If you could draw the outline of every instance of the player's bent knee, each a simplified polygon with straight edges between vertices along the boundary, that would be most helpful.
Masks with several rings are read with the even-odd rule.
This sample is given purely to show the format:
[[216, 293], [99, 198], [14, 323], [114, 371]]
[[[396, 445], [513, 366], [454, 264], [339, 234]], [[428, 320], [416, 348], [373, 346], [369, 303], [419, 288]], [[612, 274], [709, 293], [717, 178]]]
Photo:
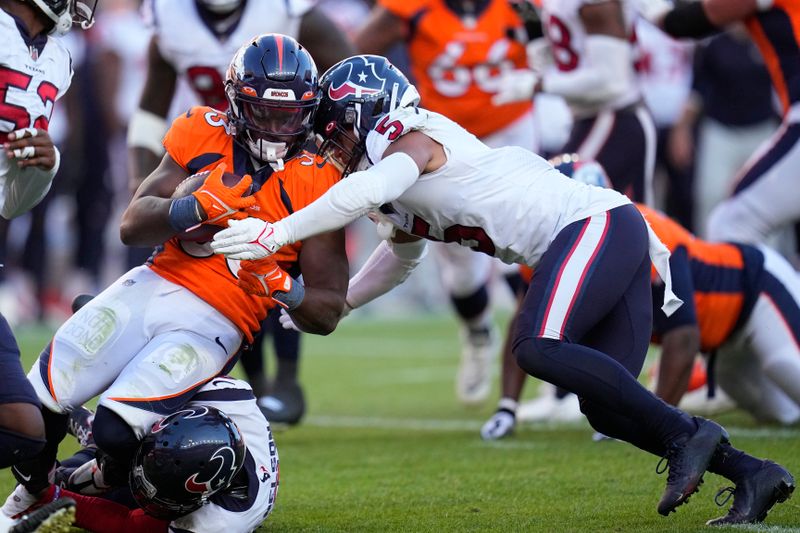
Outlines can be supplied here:
[[4, 428], [0, 428], [0, 468], [6, 468], [18, 463], [32, 458], [41, 452], [45, 446], [44, 431], [39, 439], [38, 438], [15, 432]]
[[20, 403], [9, 403], [0, 405], [0, 429], [6, 430], [15, 434], [19, 434], [34, 439], [45, 440], [45, 426], [39, 406], [29, 403], [18, 402]]
[[552, 374], [553, 370], [552, 365], [552, 358], [558, 351], [561, 345], [562, 341], [555, 339], [540, 337], [524, 337], [516, 341], [513, 346], [512, 352], [519, 366], [529, 374], [535, 377], [546, 380], [548, 375]]
[[139, 445], [139, 440], [134, 431], [127, 422], [111, 409], [101, 405], [96, 412], [93, 424], [93, 435], [96, 445], [107, 454], [117, 459], [126, 460], [133, 457]]

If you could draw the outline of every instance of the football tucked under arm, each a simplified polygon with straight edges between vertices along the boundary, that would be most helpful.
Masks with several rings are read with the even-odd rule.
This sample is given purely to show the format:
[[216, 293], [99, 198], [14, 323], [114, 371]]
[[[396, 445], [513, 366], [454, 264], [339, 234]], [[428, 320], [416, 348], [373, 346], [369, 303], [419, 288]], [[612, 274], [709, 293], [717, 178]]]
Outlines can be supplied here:
[[[202, 214], [209, 215], [205, 213], [200, 213], [196, 211], [198, 207], [203, 208], [202, 204], [196, 200], [196, 194], [205, 184], [211, 172], [205, 171], [190, 176], [183, 180], [176, 188], [171, 197], [176, 200], [185, 199], [191, 218], [187, 217], [187, 222], [178, 223], [179, 226], [191, 225], [176, 235], [177, 239], [199, 242], [210, 241], [216, 233], [222, 230], [228, 219], [222, 219], [218, 221], [208, 220], [198, 223], [196, 218], [202, 218]], [[252, 190], [252, 184], [249, 178], [243, 183], [243, 178], [235, 174], [223, 171], [220, 178], [223, 186], [232, 190], [238, 185], [243, 192], [240, 198], [244, 200], [248, 198]], [[214, 200], [206, 193], [205, 200]], [[241, 218], [246, 216], [242, 211]]]

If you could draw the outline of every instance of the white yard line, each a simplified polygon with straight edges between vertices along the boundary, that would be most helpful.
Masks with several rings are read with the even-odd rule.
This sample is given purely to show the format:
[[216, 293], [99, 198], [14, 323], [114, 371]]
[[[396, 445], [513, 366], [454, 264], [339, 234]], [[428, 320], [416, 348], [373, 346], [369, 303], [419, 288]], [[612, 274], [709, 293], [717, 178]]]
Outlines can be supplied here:
[[[350, 416], [322, 415], [313, 415], [306, 418], [304, 424], [319, 427], [361, 428], [452, 432], [479, 431], [484, 421], [447, 419], [405, 418]], [[800, 439], [800, 429], [792, 428], [745, 428], [727, 427], [731, 436], [745, 438]], [[588, 430], [588, 424], [582, 421], [577, 423], [545, 424], [521, 424], [520, 428], [537, 431]]]

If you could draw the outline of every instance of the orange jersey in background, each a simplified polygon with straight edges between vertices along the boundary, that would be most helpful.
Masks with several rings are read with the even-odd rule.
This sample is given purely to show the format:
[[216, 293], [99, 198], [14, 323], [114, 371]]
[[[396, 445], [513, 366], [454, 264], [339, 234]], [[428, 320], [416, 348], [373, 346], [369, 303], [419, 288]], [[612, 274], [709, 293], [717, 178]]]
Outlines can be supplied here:
[[[238, 262], [212, 253], [208, 245], [172, 238], [156, 251], [150, 266], [159, 275], [172, 282], [184, 286], [224, 315], [243, 331], [248, 341], [252, 340], [268, 310], [275, 306], [271, 299], [250, 295], [237, 286]], [[228, 171], [240, 175], [253, 172], [248, 167], [250, 154], [236, 144], [229, 133], [225, 114], [208, 107], [195, 107], [175, 120], [164, 138], [164, 145], [168, 154], [190, 174], [212, 169], [222, 162], [226, 163]], [[265, 180], [255, 195], [256, 205], [248, 209], [249, 216], [273, 222], [285, 217], [315, 200], [340, 179], [340, 172], [315, 155], [304, 152], [285, 163], [285, 170], [270, 173], [271, 168], [267, 167]], [[297, 242], [282, 248], [273, 256], [284, 270], [288, 270], [295, 266], [302, 243]], [[254, 184], [258, 182], [260, 173], [253, 175]]]
[[[667, 216], [643, 205], [636, 205], [659, 238], [673, 254], [681, 247], [685, 248], [689, 263], [697, 324], [700, 330], [702, 352], [708, 352], [717, 348], [727, 340], [741, 319], [743, 312], [749, 313], [750, 302], [753, 291], [753, 280], [761, 270], [763, 256], [756, 249], [728, 243], [710, 243], [699, 239]], [[673, 269], [673, 281], [681, 274]], [[687, 296], [677, 295], [686, 301]]]
[[773, 0], [772, 8], [749, 17], [745, 22], [750, 35], [760, 50], [772, 79], [773, 85], [781, 102], [784, 115], [793, 104], [800, 102], [800, 0]]
[[510, 6], [508, 0], [486, 0], [487, 4], [474, 21], [474, 25], [468, 24], [443, 0], [378, 0], [378, 4], [403, 20], [408, 26], [407, 42], [413, 77], [421, 96], [421, 106], [450, 118], [476, 136], [483, 137], [498, 131], [515, 121], [533, 107], [531, 101], [495, 106], [490, 101], [500, 87], [502, 71], [527, 67], [525, 47], [513, 37], [518, 32], [524, 33], [521, 22]]
[[[642, 204], [635, 204], [659, 238], [672, 253], [682, 247], [686, 249], [692, 295], [678, 294], [686, 304], [693, 305], [697, 324], [700, 330], [702, 352], [708, 352], [717, 348], [727, 340], [745, 315], [749, 314], [757, 293], [757, 279], [762, 269], [763, 255], [754, 247], [722, 243], [710, 243], [699, 239], [667, 216]], [[677, 278], [682, 274], [674, 265], [672, 269], [674, 288], [678, 293], [683, 285]], [[521, 266], [520, 273], [529, 284], [533, 274], [531, 267]], [[656, 339], [665, 331], [659, 331], [659, 317], [654, 317], [654, 332]], [[653, 268], [653, 281], [660, 284], [658, 276]], [[687, 311], [679, 309], [676, 315]], [[653, 300], [659, 302], [662, 298], [658, 297]], [[666, 326], [670, 326], [668, 318]]]

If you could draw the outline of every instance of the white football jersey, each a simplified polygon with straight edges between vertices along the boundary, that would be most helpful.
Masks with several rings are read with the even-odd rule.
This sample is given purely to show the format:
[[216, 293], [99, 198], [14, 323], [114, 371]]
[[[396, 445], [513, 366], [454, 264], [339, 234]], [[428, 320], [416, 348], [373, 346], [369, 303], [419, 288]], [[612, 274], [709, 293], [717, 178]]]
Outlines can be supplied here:
[[439, 114], [422, 109], [407, 107], [393, 111], [367, 136], [367, 154], [371, 162], [379, 161], [391, 141], [412, 130], [418, 130], [443, 145], [448, 161], [435, 172], [424, 174], [396, 200], [380, 208], [380, 216], [386, 218], [402, 231], [436, 241], [454, 242], [497, 257], [508, 264], [519, 263], [535, 266], [558, 232], [573, 222], [631, 202], [616, 191], [584, 185], [562, 175], [538, 155], [519, 147], [491, 149], [454, 122]]
[[229, 416], [236, 424], [244, 438], [247, 450], [247, 455], [243, 466], [248, 476], [248, 489], [237, 495], [227, 494], [212, 496], [208, 504], [193, 512], [172, 522], [169, 528], [169, 532], [218, 533], [248, 533], [255, 530], [271, 513], [277, 496], [279, 477], [279, 463], [277, 450], [269, 424], [257, 405], [252, 390], [246, 382], [229, 377], [217, 377], [205, 384], [186, 406], [190, 407], [201, 405], [215, 407]]
[[226, 36], [220, 38], [212, 30], [199, 11], [194, 0], [153, 0], [149, 14], [158, 42], [159, 50], [164, 59], [174, 67], [180, 77], [184, 77], [202, 104], [223, 109], [227, 106], [223, 90], [225, 74], [235, 53], [247, 40], [264, 33], [277, 32], [297, 38], [301, 17], [313, 6], [309, 0], [252, 0], [247, 2], [239, 22], [232, 27]]
[[[70, 54], [58, 39], [45, 35], [41, 35], [32, 40], [17, 27], [16, 19], [0, 8], [0, 132], [4, 133], [28, 127], [48, 129], [55, 102], [65, 94], [70, 85], [73, 73]], [[28, 187], [21, 183], [17, 186], [12, 186], [12, 181], [18, 178], [23, 182], [26, 178], [26, 169], [21, 169], [14, 163], [8, 160], [4, 152], [0, 150], [0, 210], [6, 211], [6, 196], [10, 197], [9, 206], [34, 205], [45, 195], [50, 186]], [[17, 208], [13, 206], [14, 216], [18, 215]]]
[[[586, 5], [606, 2], [609, 0], [542, 0], [542, 24], [545, 36], [550, 44], [555, 68], [564, 73], [585, 68], [585, 44], [587, 33], [580, 17], [580, 9]], [[576, 109], [576, 114], [586, 114], [606, 109], [617, 109], [630, 105], [640, 99], [640, 91], [636, 82], [635, 67], [632, 61], [630, 66], [629, 85], [623, 95], [611, 101], [600, 104], [589, 104], [579, 101], [569, 101], [570, 106]], [[619, 0], [623, 11], [624, 21], [632, 47], [634, 46], [634, 24], [637, 16], [634, 8], [629, 0]], [[631, 57], [637, 57], [634, 52]]]

